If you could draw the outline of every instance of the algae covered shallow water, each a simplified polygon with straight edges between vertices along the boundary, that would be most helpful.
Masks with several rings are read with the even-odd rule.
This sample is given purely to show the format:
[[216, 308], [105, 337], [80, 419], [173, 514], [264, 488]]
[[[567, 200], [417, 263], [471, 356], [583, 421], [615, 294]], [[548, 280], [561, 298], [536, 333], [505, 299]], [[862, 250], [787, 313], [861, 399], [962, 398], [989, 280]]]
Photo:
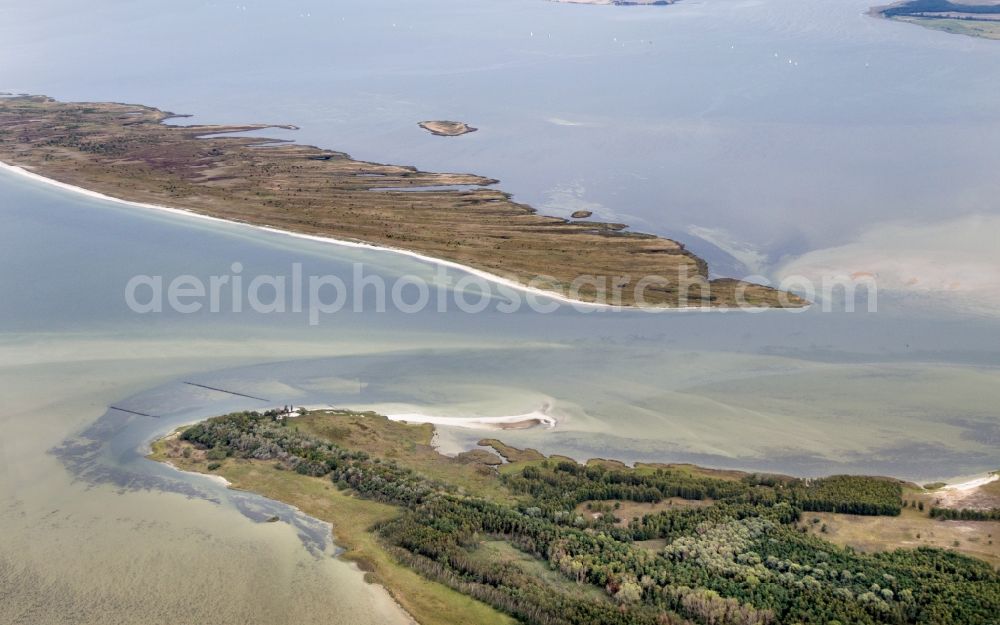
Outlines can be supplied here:
[[[689, 242], [724, 275], [754, 270], [767, 275], [861, 258], [896, 287], [882, 292], [878, 313], [724, 314], [556, 313], [341, 313], [310, 327], [306, 315], [210, 314], [136, 315], [124, 303], [123, 287], [133, 274], [215, 276], [240, 261], [246, 274], [288, 272], [291, 265], [350, 278], [354, 261], [380, 276], [435, 275], [434, 267], [392, 255], [334, 248], [242, 228], [129, 209], [39, 186], [0, 172], [0, 429], [0, 588], [0, 622], [406, 622], [389, 598], [336, 558], [325, 528], [272, 503], [142, 459], [147, 441], [185, 422], [263, 403], [215, 393], [183, 382], [228, 388], [282, 403], [340, 403], [349, 407], [450, 416], [523, 414], [548, 405], [561, 424], [555, 429], [503, 433], [508, 442], [571, 455], [670, 460], [813, 475], [842, 471], [881, 473], [922, 480], [972, 475], [997, 468], [1000, 341], [995, 289], [998, 103], [992, 93], [1000, 67], [996, 46], [864, 17], [865, 2], [695, 2], [652, 8], [574, 7], [534, 0], [408, 3], [384, 1], [342, 6], [325, 3], [178, 3], [154, 8], [128, 4], [4, 6], [0, 90], [42, 92], [64, 99], [134, 101], [199, 115], [197, 122], [287, 122], [304, 127], [295, 137], [362, 158], [499, 177], [504, 189], [551, 212], [585, 209]], [[481, 130], [453, 140], [430, 136], [415, 126], [420, 119], [462, 119]], [[465, 446], [477, 433], [442, 429], [442, 446]], [[935, 296], [945, 285], [963, 297], [944, 305]], [[949, 264], [971, 267], [956, 284]], [[111, 405], [156, 416], [149, 419], [111, 409]], [[277, 510], [287, 523], [260, 523]]]

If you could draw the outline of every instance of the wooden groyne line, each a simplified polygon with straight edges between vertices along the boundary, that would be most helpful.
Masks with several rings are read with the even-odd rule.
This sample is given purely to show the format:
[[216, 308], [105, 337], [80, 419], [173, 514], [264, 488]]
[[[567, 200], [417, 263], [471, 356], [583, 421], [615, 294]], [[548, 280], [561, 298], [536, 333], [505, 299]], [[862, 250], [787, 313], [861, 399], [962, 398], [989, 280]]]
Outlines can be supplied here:
[[184, 384], [219, 392], [252, 399], [265, 402], [270, 402], [271, 400], [246, 394], [219, 388], [197, 383], [185, 381]]
[[145, 413], [133, 410], [126, 409], [115, 406], [109, 406], [109, 408], [115, 410], [135, 415], [152, 418], [161, 418], [158, 416]]

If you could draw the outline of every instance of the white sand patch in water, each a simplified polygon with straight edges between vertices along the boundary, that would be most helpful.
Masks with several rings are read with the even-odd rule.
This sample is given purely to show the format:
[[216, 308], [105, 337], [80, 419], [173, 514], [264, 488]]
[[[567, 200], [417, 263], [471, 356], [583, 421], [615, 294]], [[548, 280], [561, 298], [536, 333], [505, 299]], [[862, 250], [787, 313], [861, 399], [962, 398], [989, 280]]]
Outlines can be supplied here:
[[[915, 224], [899, 223], [884, 223], [873, 227], [849, 244], [809, 252], [788, 262], [776, 271], [776, 277], [781, 280], [794, 276], [803, 276], [816, 285], [835, 277], [873, 279], [879, 290], [903, 295], [912, 295], [956, 309], [981, 314], [1000, 315], [1000, 235], [1000, 215], [971, 215], [943, 222]], [[822, 293], [817, 293], [817, 299], [822, 299]]]
[[527, 413], [515, 415], [484, 417], [454, 417], [420, 414], [422, 413], [401, 413], [386, 415], [390, 420], [418, 424], [427, 423], [461, 428], [487, 430], [523, 429], [537, 426], [541, 426], [547, 429], [554, 429], [559, 421], [548, 413], [548, 406], [543, 406], [541, 409]]

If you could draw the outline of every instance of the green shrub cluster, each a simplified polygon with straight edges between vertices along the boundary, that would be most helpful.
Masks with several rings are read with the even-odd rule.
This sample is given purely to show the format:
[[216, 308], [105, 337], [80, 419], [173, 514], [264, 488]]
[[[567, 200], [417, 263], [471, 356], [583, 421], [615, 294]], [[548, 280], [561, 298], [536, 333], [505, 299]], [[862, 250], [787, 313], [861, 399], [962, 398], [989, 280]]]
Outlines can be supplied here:
[[933, 518], [944, 520], [996, 521], [1000, 521], [1000, 508], [986, 509], [956, 509], [933, 507], [930, 510], [929, 515]]
[[[403, 514], [375, 529], [394, 557], [418, 572], [534, 625], [670, 625], [688, 622], [704, 625], [762, 625], [783, 623], [960, 625], [996, 623], [1000, 608], [1000, 577], [989, 565], [948, 552], [925, 548], [871, 555], [838, 547], [794, 529], [802, 503], [867, 506], [874, 511], [892, 510], [893, 482], [839, 477], [810, 481], [777, 481], [770, 485], [695, 476], [679, 471], [612, 470], [546, 461], [507, 476], [503, 482], [523, 499], [516, 505], [461, 494], [447, 484], [424, 477], [406, 467], [298, 433], [267, 415], [240, 413], [214, 419], [186, 430], [182, 438], [208, 449], [222, 449], [230, 456], [270, 460], [301, 473], [322, 476], [365, 497], [400, 506]], [[660, 511], [620, 528], [590, 521], [575, 513], [574, 506], [589, 499], [656, 501], [670, 495], [715, 499], [710, 506]], [[603, 589], [599, 598], [542, 582], [512, 563], [487, 561], [475, 556], [480, 543], [486, 537], [503, 540], [543, 561], [570, 581]], [[634, 538], [663, 538], [667, 545], [656, 551], [634, 543]], [[851, 498], [850, 487], [860, 486], [856, 499]]]

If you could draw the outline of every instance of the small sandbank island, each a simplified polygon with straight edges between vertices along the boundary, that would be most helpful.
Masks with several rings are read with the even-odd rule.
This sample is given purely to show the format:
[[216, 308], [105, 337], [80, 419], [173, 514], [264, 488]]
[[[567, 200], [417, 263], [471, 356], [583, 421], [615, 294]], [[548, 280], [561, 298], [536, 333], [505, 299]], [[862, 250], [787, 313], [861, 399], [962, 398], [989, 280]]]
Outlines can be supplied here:
[[267, 138], [235, 134], [275, 127], [263, 125], [181, 126], [162, 123], [179, 116], [142, 105], [60, 102], [44, 96], [0, 98], [0, 162], [75, 188], [157, 208], [171, 207], [207, 216], [344, 243], [371, 245], [457, 265], [522, 288], [530, 287], [568, 300], [624, 306], [643, 304], [657, 308], [803, 307], [809, 303], [796, 295], [765, 286], [724, 278], [710, 280], [706, 263], [673, 240], [629, 231], [624, 224], [569, 220], [539, 215], [532, 207], [512, 201], [508, 193], [488, 188], [498, 181], [473, 174], [429, 173], [411, 167], [358, 161], [343, 153]]
[[423, 121], [418, 123], [418, 126], [437, 136], [458, 136], [477, 131], [477, 129], [463, 122], [449, 121]]
[[955, 3], [945, 0], [904, 0], [887, 6], [874, 7], [869, 11], [871, 15], [915, 24], [929, 28], [953, 33], [990, 39], [1000, 39], [1000, 0], [967, 0]]
[[641, 625], [843, 623], [973, 624], [995, 622], [1000, 610], [1000, 549], [992, 540], [1000, 531], [1000, 482], [983, 480], [975, 488], [992, 488], [974, 509], [951, 509], [935, 489], [884, 477], [841, 476], [813, 479], [706, 469], [691, 465], [641, 464], [631, 467], [613, 460], [578, 461], [510, 447], [494, 439], [481, 440], [478, 448], [448, 458], [432, 448], [433, 424], [407, 425], [370, 412], [323, 409], [291, 418], [278, 411], [233, 413], [185, 427], [154, 443], [151, 457], [184, 470], [222, 477], [236, 487], [282, 501], [331, 524], [337, 542], [372, 582], [382, 584], [419, 624]]
[[574, 4], [606, 5], [623, 6], [667, 5], [674, 4], [680, 0], [550, 0], [554, 2]]

